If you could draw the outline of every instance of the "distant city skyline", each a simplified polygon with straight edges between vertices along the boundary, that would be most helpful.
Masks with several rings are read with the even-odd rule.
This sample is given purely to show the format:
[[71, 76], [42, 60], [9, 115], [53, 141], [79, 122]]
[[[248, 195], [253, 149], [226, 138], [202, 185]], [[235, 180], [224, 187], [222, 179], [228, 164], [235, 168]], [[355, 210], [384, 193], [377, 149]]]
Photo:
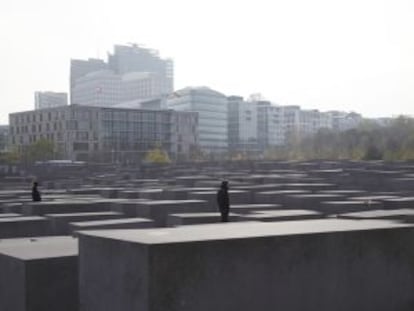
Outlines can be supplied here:
[[2, 4], [0, 12], [0, 34], [2, 54], [0, 65], [2, 72], [0, 83], [0, 124], [7, 124], [9, 113], [34, 109], [34, 91], [69, 92], [70, 59], [96, 57], [106, 59], [106, 52], [112, 52], [113, 45], [133, 42], [159, 50], [162, 57], [174, 59], [175, 65], [175, 88], [204, 85], [228, 95], [248, 96], [253, 93], [260, 93], [267, 99], [282, 105], [298, 105], [305, 109], [356, 111], [367, 117], [382, 117], [403, 114], [414, 115], [414, 20], [414, 3], [409, 0], [359, 0], [339, 1], [317, 0], [268, 1], [262, 0], [237, 2], [237, 6], [224, 1], [179, 0], [174, 2], [163, 0], [139, 3], [129, 0], [84, 0], [62, 1], [40, 0], [35, 2], [27, 0], [13, 0]]

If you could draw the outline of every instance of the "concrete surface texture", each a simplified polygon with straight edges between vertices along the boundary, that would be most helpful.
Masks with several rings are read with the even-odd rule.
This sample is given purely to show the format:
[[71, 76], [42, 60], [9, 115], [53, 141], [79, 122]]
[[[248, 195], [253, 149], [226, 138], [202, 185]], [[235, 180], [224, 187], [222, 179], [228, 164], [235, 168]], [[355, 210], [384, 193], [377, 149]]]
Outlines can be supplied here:
[[0, 311], [43, 311], [54, 310], [75, 311], [79, 310], [78, 285], [78, 248], [76, 238], [60, 238], [22, 239], [7, 243], [0, 242]]
[[[412, 263], [414, 248], [411, 242], [414, 237], [414, 227], [382, 221], [311, 220], [283, 223], [214, 225], [197, 227], [138, 231], [103, 231], [80, 234], [80, 290], [81, 310], [172, 310], [242, 310], [275, 310], [275, 306], [282, 306], [283, 310], [409, 310], [413, 308], [414, 270]], [[107, 294], [99, 297], [104, 290]]]
[[[171, 165], [128, 167], [114, 165], [90, 166], [77, 170], [22, 172], [22, 176], [0, 176], [0, 311], [40, 310], [45, 311], [123, 311], [134, 310], [155, 311], [254, 310], [313, 311], [352, 310], [375, 311], [414, 310], [414, 257], [413, 253], [414, 193], [414, 162], [354, 161], [231, 161], [225, 162], [176, 163]], [[224, 179], [230, 184], [230, 223], [221, 224], [216, 201], [217, 190]], [[31, 203], [30, 184], [37, 176], [44, 201]]]

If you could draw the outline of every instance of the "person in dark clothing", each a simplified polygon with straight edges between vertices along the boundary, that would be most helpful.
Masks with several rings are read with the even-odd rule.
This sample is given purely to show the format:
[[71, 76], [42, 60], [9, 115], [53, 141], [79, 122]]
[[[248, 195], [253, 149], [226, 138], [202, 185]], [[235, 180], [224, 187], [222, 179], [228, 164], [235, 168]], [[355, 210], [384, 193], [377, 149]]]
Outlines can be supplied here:
[[32, 198], [33, 202], [39, 202], [41, 201], [41, 197], [40, 193], [37, 188], [38, 187], [38, 183], [36, 182], [33, 183], [32, 192]]
[[228, 191], [228, 183], [227, 181], [223, 181], [220, 188], [217, 193], [217, 202], [221, 216], [221, 221], [224, 222], [228, 222], [228, 219], [230, 208], [229, 196]]

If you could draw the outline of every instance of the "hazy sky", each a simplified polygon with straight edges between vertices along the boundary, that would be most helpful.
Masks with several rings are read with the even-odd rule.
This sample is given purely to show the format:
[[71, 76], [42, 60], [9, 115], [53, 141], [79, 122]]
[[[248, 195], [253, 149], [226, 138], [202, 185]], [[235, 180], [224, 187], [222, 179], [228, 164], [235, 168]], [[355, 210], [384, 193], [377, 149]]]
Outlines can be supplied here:
[[281, 104], [294, 104], [323, 111], [334, 109], [359, 112], [367, 116], [390, 116], [400, 114], [414, 114], [414, 0], [228, 0], [66, 0], [1, 0], [0, 5], [0, 106], [0, 124], [8, 122], [8, 113], [34, 109], [34, 90], [68, 91], [70, 58], [105, 57], [115, 43], [137, 42], [159, 50], [162, 57], [172, 57], [175, 62], [175, 87], [179, 88], [187, 86], [206, 85], [226, 94], [247, 96], [252, 93], [261, 93], [265, 98]]

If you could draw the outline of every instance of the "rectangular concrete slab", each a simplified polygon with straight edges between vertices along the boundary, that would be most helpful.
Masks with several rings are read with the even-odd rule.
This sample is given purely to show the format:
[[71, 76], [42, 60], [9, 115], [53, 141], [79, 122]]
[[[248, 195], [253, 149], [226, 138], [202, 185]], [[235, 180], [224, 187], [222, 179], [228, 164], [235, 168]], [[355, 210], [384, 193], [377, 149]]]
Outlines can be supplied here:
[[49, 202], [36, 202], [28, 203], [23, 206], [23, 211], [24, 215], [37, 215], [41, 216], [45, 214], [70, 213], [95, 212], [99, 212], [106, 211], [110, 210], [111, 204], [110, 202], [104, 201], [98, 202], [97, 200], [91, 201], [87, 201], [67, 200], [69, 201]]
[[273, 223], [250, 223], [224, 224], [135, 231], [131, 230], [85, 232], [80, 235], [80, 286], [81, 310], [197, 311], [226, 310], [249, 311], [253, 310], [272, 311], [279, 305], [284, 311], [309, 310], [327, 311], [372, 310], [380, 311], [399, 310], [411, 310], [414, 306], [413, 298], [414, 286], [413, 245], [414, 227], [410, 225], [401, 225], [386, 221], [333, 220], [314, 220]]
[[136, 212], [136, 216], [141, 217], [153, 219], [156, 226], [166, 226], [167, 222], [168, 215], [176, 213], [199, 212], [211, 212], [212, 208], [203, 200], [158, 200], [156, 201], [149, 201], [141, 202], [137, 203]]
[[31, 217], [12, 217], [0, 218], [0, 239], [20, 237], [45, 236], [51, 234], [51, 229], [49, 221], [45, 217], [33, 216]]
[[[202, 224], [211, 223], [221, 223], [221, 218], [220, 213], [216, 212], [217, 213], [184, 213], [172, 214], [168, 215], [167, 222], [167, 226], [172, 227], [186, 225]], [[229, 217], [229, 221], [231, 222], [240, 221], [244, 219], [236, 214], [230, 212]]]
[[70, 231], [72, 235], [75, 231], [84, 230], [92, 230], [127, 229], [135, 229], [150, 228], [154, 226], [154, 222], [152, 220], [143, 218], [124, 218], [120, 219], [102, 220], [96, 221], [92, 221], [74, 222], [70, 223]]
[[45, 216], [50, 222], [53, 234], [60, 235], [70, 234], [70, 222], [77, 222], [97, 220], [116, 219], [126, 217], [122, 213], [107, 211], [109, 212], [99, 212], [79, 213], [57, 214], [46, 214]]
[[324, 218], [323, 214], [315, 211], [305, 210], [269, 210], [267, 211], [257, 211], [253, 213], [242, 216], [246, 220], [253, 220], [266, 222], [285, 221], [301, 220], [314, 219], [319, 219]]
[[78, 264], [77, 260], [78, 250], [77, 240], [72, 238], [51, 238], [23, 240], [0, 243], [0, 311], [45, 311], [50, 310], [79, 311], [78, 287]]

